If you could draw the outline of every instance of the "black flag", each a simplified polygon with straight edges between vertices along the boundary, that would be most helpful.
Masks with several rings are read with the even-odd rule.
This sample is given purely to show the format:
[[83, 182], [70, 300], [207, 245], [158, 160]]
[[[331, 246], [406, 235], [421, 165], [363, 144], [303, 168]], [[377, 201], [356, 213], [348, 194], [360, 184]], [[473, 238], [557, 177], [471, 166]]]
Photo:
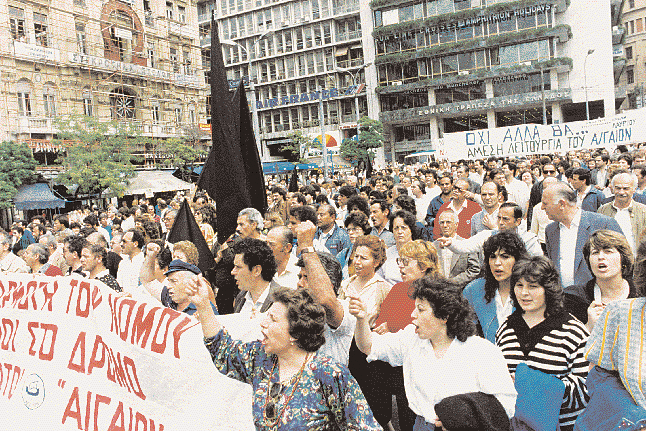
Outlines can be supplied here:
[[195, 219], [186, 198], [179, 209], [169, 235], [168, 242], [173, 243], [186, 240], [191, 242], [196, 246], [199, 253], [199, 261], [198, 266], [203, 273], [214, 267], [214, 258], [202, 233]]
[[293, 172], [290, 180], [288, 188], [288, 192], [298, 192], [299, 188], [298, 187], [298, 181], [297, 166], [294, 166]]
[[[251, 198], [251, 189], [257, 194], [258, 186], [258, 175], [252, 173], [250, 178], [247, 172], [247, 165], [254, 166], [259, 159], [259, 155], [252, 156], [248, 141], [253, 141], [253, 131], [246, 107], [247, 116], [240, 118], [240, 105], [233, 106], [225, 71], [217, 24], [212, 17], [211, 68], [210, 72], [211, 86], [211, 113], [212, 147], [198, 182], [198, 187], [205, 189], [216, 202], [218, 242], [222, 243], [235, 232], [238, 212], [245, 208], [253, 206], [253, 202], [261, 199], [257, 197]], [[262, 212], [266, 206], [263, 182], [262, 205], [256, 209]], [[260, 178], [262, 182], [262, 169], [260, 168]], [[247, 163], [244, 158], [250, 158]], [[243, 98], [239, 97], [240, 104]], [[246, 106], [246, 96], [244, 102]]]
[[373, 166], [370, 158], [370, 154], [368, 154], [367, 157], [366, 169], [366, 173], [365, 178], [368, 179], [372, 176], [373, 168]]

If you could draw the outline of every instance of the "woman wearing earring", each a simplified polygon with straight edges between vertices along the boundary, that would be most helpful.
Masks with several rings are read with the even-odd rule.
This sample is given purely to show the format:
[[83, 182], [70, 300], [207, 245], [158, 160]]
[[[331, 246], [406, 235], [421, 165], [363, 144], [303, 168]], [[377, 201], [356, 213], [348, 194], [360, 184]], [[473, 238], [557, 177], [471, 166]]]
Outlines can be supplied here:
[[273, 292], [274, 303], [261, 324], [262, 340], [248, 343], [233, 340], [223, 328], [212, 311], [208, 299], [209, 286], [201, 276], [186, 290], [198, 311], [197, 315], [203, 330], [205, 344], [218, 371], [234, 379], [251, 384], [253, 388], [252, 413], [256, 429], [288, 431], [341, 429], [362, 430], [380, 430], [356, 381], [345, 367], [316, 352], [324, 342], [325, 309], [317, 304], [306, 290], [281, 288]]

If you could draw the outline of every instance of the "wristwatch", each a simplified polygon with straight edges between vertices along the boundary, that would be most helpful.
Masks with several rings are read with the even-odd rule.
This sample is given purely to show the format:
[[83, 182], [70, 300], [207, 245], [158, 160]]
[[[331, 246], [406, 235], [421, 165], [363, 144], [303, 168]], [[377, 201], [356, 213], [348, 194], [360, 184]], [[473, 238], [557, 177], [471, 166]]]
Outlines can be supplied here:
[[301, 250], [301, 254], [310, 253], [314, 253], [316, 252], [313, 246], [308, 246], [310, 247], [303, 247]]

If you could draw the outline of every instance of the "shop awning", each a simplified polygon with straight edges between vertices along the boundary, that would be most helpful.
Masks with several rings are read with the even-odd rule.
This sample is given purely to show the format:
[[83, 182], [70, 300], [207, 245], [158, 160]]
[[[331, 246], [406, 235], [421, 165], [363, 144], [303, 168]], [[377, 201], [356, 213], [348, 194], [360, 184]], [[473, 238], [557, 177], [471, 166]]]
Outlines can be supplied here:
[[144, 195], [154, 193], [171, 191], [190, 190], [193, 186], [192, 184], [181, 180], [172, 175], [172, 171], [154, 170], [149, 171], [137, 171], [136, 176], [132, 179], [124, 192], [125, 195]]
[[14, 200], [15, 207], [19, 210], [47, 209], [64, 208], [66, 201], [55, 196], [50, 189], [48, 184], [44, 183], [37, 183], [30, 185], [24, 185], [19, 188]]

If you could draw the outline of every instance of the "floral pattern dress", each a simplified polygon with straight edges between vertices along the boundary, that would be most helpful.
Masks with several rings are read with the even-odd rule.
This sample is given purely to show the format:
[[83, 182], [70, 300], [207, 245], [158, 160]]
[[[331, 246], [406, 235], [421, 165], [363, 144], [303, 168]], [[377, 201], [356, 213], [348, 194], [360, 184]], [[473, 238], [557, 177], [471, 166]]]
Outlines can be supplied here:
[[[224, 329], [215, 336], [204, 340], [217, 370], [226, 376], [252, 385], [253, 389], [252, 413], [255, 426], [259, 430], [301, 431], [306, 430], [381, 430], [372, 413], [356, 381], [346, 367], [325, 356], [316, 354], [304, 369], [299, 379], [291, 379], [275, 398], [268, 397], [269, 385], [280, 381], [278, 367], [274, 366], [277, 360], [276, 355], [267, 355], [259, 341], [244, 343], [238, 340], [233, 340]], [[268, 402], [275, 403], [277, 415], [272, 420], [267, 419], [265, 412]]]

